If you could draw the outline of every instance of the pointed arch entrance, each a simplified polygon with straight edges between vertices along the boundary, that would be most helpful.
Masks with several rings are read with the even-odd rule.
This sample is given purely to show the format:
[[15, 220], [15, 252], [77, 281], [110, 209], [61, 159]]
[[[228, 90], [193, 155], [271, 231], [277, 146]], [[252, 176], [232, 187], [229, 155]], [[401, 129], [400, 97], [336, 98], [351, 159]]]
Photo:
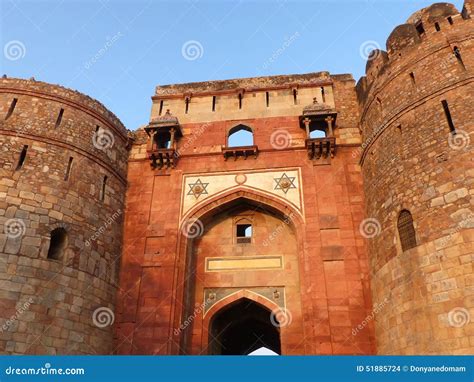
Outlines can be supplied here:
[[269, 349], [278, 354], [281, 354], [280, 329], [272, 319], [272, 312], [266, 307], [254, 301], [244, 297], [227, 305], [214, 315], [210, 321], [208, 343], [209, 354], [218, 355], [247, 355], [252, 352], [263, 347]]

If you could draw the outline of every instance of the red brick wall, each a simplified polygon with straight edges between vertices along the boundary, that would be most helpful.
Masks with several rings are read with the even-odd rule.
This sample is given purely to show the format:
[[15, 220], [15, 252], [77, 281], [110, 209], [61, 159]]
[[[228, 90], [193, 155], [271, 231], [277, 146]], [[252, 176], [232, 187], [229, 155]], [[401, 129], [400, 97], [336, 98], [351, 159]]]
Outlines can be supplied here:
[[[352, 329], [361, 323], [371, 312], [368, 267], [364, 243], [358, 229], [363, 213], [362, 179], [353, 146], [340, 146], [330, 164], [321, 165], [308, 159], [304, 146], [304, 131], [295, 117], [263, 118], [237, 121], [252, 126], [255, 133], [254, 140], [260, 151], [257, 158], [224, 161], [219, 147], [225, 144], [226, 132], [236, 121], [222, 121], [203, 125], [189, 124], [182, 126], [184, 136], [177, 144], [181, 154], [176, 169], [152, 170], [148, 160], [143, 158], [147, 137], [143, 132], [139, 132], [129, 165], [129, 182], [122, 267], [117, 320], [117, 348], [119, 354], [199, 354], [206, 351], [206, 321], [200, 313], [193, 323], [195, 328], [174, 333], [185, 318], [183, 303], [186, 260], [192, 254], [179, 229], [180, 201], [184, 174], [207, 173], [300, 168], [302, 176], [302, 194], [304, 202], [304, 217], [298, 217], [293, 229], [286, 229], [282, 239], [288, 237], [285, 246], [276, 250], [256, 241], [251, 252], [267, 254], [285, 251], [295, 259], [290, 273], [284, 273], [283, 282], [289, 285], [291, 303], [288, 307], [292, 315], [292, 325], [282, 329], [282, 349], [285, 354], [373, 354], [375, 350], [372, 323], [354, 336]], [[279, 278], [281, 271], [246, 271], [248, 278], [242, 279], [231, 273], [202, 275], [202, 254], [197, 257], [199, 277], [204, 280], [193, 286], [194, 304], [202, 300], [202, 286], [209, 285], [216, 287], [246, 287], [250, 281], [264, 286], [275, 277]], [[206, 207], [201, 218], [205, 226], [215, 224], [195, 248], [199, 253], [213, 250], [227, 254], [234, 253], [235, 247], [223, 246], [219, 229], [229, 224], [229, 218], [217, 217], [216, 213], [225, 213], [229, 205], [223, 197]], [[338, 122], [352, 133], [359, 131], [353, 117], [359, 112], [355, 106], [355, 95], [335, 93], [336, 102], [350, 101]], [[258, 195], [246, 194], [245, 197], [267, 209], [276, 209], [281, 217], [267, 217], [263, 212], [257, 219], [263, 228], [265, 218], [275, 224], [289, 209], [269, 196], [261, 199]], [[273, 131], [284, 128], [292, 136], [292, 145], [286, 149], [278, 150], [272, 147], [270, 137]], [[185, 143], [192, 137], [193, 131], [205, 131], [192, 145]], [[355, 92], [353, 87], [341, 85], [341, 92]], [[336, 136], [347, 135], [347, 130], [336, 129]], [[186, 342], [183, 338], [192, 332], [196, 334]]]

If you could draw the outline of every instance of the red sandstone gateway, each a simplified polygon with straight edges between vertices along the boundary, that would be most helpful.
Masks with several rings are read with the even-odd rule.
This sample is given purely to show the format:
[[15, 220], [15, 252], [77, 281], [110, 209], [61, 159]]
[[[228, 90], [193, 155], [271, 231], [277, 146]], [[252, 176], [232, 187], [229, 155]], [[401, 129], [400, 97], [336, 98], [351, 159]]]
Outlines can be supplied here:
[[[350, 74], [335, 75], [325, 72], [162, 86], [156, 88], [149, 125], [130, 133], [101, 103], [68, 89], [40, 82], [6, 78], [0, 79], [1, 147], [0, 215], [5, 234], [0, 237], [0, 249], [4, 256], [0, 292], [4, 325], [0, 348], [3, 353], [53, 354], [249, 354], [264, 348], [279, 354], [471, 354], [474, 348], [472, 255], [474, 251], [472, 138], [474, 114], [473, 0], [467, 0], [461, 13], [448, 3], [435, 4], [416, 13], [389, 35], [386, 51], [374, 51], [367, 64], [366, 75], [356, 84]], [[16, 314], [20, 300], [23, 314]]]

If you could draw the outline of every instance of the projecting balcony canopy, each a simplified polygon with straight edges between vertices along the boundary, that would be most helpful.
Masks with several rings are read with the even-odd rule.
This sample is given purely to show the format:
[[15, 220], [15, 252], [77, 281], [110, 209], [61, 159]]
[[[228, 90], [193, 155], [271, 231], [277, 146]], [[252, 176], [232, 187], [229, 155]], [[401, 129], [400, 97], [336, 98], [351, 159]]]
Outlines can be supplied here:
[[313, 98], [313, 103], [304, 107], [303, 110], [303, 116], [311, 117], [312, 116], [325, 116], [333, 114], [335, 115], [337, 114], [335, 109], [325, 103], [319, 103], [316, 98]]
[[[334, 131], [337, 114], [336, 110], [330, 106], [324, 103], [319, 103], [316, 98], [313, 98], [313, 103], [304, 107], [302, 115], [300, 117], [300, 126], [306, 130], [306, 138], [305, 145], [310, 159], [329, 158], [335, 157], [336, 141], [334, 135]], [[325, 136], [314, 138], [312, 135], [313, 132], [320, 132]]]
[[171, 128], [175, 130], [175, 137], [177, 138], [182, 136], [181, 128], [177, 117], [173, 116], [168, 108], [165, 114], [156, 118], [152, 119], [148, 125], [144, 128], [149, 137], [154, 133], [161, 132], [171, 132]]
[[179, 123], [178, 118], [172, 115], [168, 109], [167, 112], [162, 116], [151, 120], [149, 124], [144, 128], [150, 138], [147, 149], [148, 158], [151, 160], [151, 164], [153, 168], [174, 168], [178, 157], [176, 150], [176, 140], [183, 136]]
[[310, 133], [315, 130], [320, 130], [325, 132], [327, 137], [332, 137], [337, 115], [337, 111], [333, 108], [325, 103], [319, 103], [316, 98], [313, 98], [313, 103], [304, 107], [302, 114], [300, 117], [300, 126], [306, 130], [307, 135], [307, 139], [310, 139]]

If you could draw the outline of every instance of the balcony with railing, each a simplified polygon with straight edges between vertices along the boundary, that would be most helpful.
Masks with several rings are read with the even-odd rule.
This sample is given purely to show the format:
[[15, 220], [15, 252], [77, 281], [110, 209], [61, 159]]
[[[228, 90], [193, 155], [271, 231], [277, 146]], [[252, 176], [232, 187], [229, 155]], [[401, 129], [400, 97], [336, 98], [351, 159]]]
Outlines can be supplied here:
[[336, 139], [334, 135], [334, 131], [337, 114], [335, 109], [324, 103], [318, 103], [315, 97], [312, 104], [305, 107], [303, 110], [302, 116], [300, 116], [300, 126], [305, 129], [306, 135], [305, 146], [307, 150], [308, 156], [311, 160], [318, 160], [322, 158], [329, 160], [335, 156], [336, 150]]
[[175, 168], [179, 156], [176, 147], [176, 141], [182, 137], [181, 129], [177, 118], [171, 115], [170, 111], [167, 110], [166, 114], [155, 119], [153, 119], [145, 129], [145, 130], [149, 137], [149, 140], [147, 148], [147, 155], [151, 162], [151, 166], [158, 169], [167, 168]]

